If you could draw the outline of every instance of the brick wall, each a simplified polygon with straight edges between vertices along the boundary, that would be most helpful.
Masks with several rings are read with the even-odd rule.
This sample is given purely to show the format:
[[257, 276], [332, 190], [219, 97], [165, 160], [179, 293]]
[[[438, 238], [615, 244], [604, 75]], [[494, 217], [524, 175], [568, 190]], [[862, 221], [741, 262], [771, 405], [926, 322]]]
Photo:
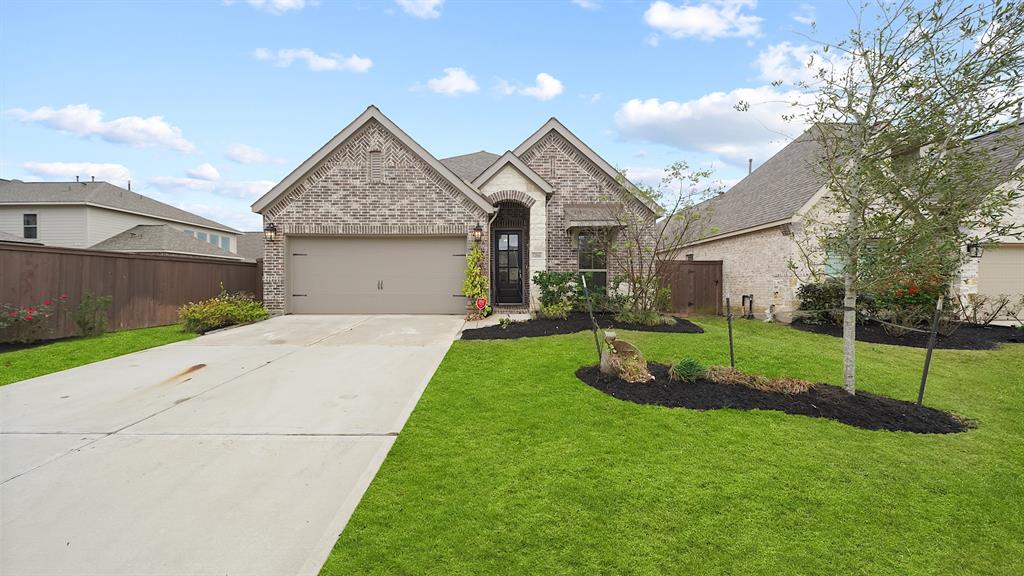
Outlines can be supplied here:
[[[264, 222], [274, 222], [284, 237], [264, 244], [264, 301], [271, 313], [280, 314], [286, 311], [287, 272], [286, 267], [286, 247], [288, 235], [466, 235], [468, 248], [472, 246], [471, 230], [478, 224], [484, 228], [484, 238], [488, 236], [488, 215], [453, 185], [405, 146], [379, 123], [371, 120], [264, 211]], [[370, 177], [370, 152], [380, 152], [383, 163], [383, 175], [379, 178]]]
[[796, 256], [797, 248], [792, 236], [784, 234], [782, 226], [743, 234], [682, 248], [675, 254], [674, 259], [685, 260], [687, 254], [693, 254], [695, 260], [723, 260], [723, 297], [731, 297], [734, 313], [738, 313], [742, 295], [754, 294], [754, 313], [762, 313], [774, 304], [777, 319], [788, 322], [797, 306], [796, 290], [799, 284], [797, 277], [788, 267], [788, 261]]

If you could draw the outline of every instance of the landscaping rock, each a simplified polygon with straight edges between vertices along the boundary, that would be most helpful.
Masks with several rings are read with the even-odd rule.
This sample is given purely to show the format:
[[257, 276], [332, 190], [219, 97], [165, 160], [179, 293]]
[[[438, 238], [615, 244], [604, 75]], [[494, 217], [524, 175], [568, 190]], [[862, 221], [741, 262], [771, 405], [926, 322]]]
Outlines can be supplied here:
[[605, 338], [606, 346], [602, 351], [600, 366], [600, 371], [605, 374], [615, 376], [627, 382], [634, 383], [647, 382], [654, 379], [647, 367], [647, 362], [640, 350], [629, 342], [618, 340], [615, 332], [605, 332]]

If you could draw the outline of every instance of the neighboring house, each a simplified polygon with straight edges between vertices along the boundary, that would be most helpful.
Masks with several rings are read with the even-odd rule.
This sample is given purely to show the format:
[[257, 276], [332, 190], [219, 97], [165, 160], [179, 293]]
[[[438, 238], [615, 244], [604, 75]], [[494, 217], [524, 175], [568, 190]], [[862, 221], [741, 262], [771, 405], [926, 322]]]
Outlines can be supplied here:
[[236, 260], [243, 260], [241, 256], [185, 233], [178, 229], [165, 224], [146, 225], [135, 226], [91, 247], [95, 250], [170, 255], [200, 256]]
[[238, 231], [219, 223], [105, 182], [26, 182], [12, 180], [0, 183], [0, 231], [47, 245], [80, 248], [89, 248], [139, 225], [164, 225], [230, 253], [236, 253]]
[[245, 261], [254, 262], [258, 259], [263, 258], [264, 246], [264, 231], [258, 231], [256, 232], [242, 232], [237, 239], [237, 254], [242, 257]]
[[[733, 305], [741, 305], [744, 296], [753, 296], [754, 312], [761, 313], [774, 306], [776, 318], [789, 322], [798, 306], [797, 289], [806, 275], [794, 273], [790, 263], [807, 270], [798, 239], [806, 216], [827, 201], [827, 188], [814, 166], [820, 157], [820, 147], [807, 131], [726, 192], [704, 202], [697, 207], [705, 216], [707, 224], [702, 239], [687, 244], [671, 255], [671, 259], [719, 260], [723, 262], [723, 295], [731, 297]], [[987, 247], [981, 258], [969, 259], [953, 289], [963, 294], [980, 293], [992, 296], [1005, 294], [1018, 299], [1024, 292], [1024, 241], [1018, 238], [1004, 238], [996, 245]], [[1011, 132], [1006, 129], [972, 139], [971, 145], [989, 148], [999, 170], [1009, 175], [1022, 157], [1020, 140], [1002, 139]], [[1017, 223], [1024, 224], [1024, 207], [1018, 206], [1011, 216]], [[1011, 186], [1020, 186], [1020, 182], [1007, 182]]]
[[537, 307], [537, 292], [530, 279], [537, 270], [592, 270], [598, 282], [607, 282], [608, 260], [595, 253], [588, 239], [604, 230], [576, 216], [589, 205], [621, 206], [653, 218], [659, 208], [644, 201], [629, 184], [617, 181], [618, 172], [553, 117], [512, 151], [500, 155], [481, 152], [437, 160], [373, 106], [368, 109], [253, 205], [253, 210], [263, 216], [265, 228], [277, 232], [264, 246], [264, 302], [273, 313], [391, 312], [396, 313], [465, 313], [467, 302], [462, 294], [467, 252], [477, 240], [486, 255], [492, 302], [500, 310], [523, 310]]
[[34, 245], [41, 245], [41, 242], [34, 240], [26, 239], [22, 237], [0, 231], [0, 244], [11, 244]]

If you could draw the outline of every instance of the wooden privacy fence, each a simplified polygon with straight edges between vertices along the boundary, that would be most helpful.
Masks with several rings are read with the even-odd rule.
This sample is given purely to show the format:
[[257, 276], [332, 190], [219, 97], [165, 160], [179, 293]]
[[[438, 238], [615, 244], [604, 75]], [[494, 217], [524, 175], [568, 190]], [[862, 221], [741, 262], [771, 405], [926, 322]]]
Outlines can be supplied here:
[[51, 318], [52, 338], [76, 335], [78, 330], [72, 315], [87, 290], [98, 296], [112, 296], [109, 313], [109, 329], [116, 330], [173, 324], [178, 320], [177, 310], [183, 304], [208, 298], [218, 294], [222, 286], [230, 292], [245, 291], [261, 297], [261, 284], [258, 279], [257, 264], [197, 257], [137, 254], [42, 246], [2, 244], [0, 248], [0, 302], [22, 306], [38, 305], [49, 298], [55, 301], [63, 294], [69, 296], [63, 311]]
[[687, 260], [685, 261], [667, 261], [662, 263], [660, 274], [666, 286], [670, 287], [672, 312], [681, 315], [701, 314], [718, 315], [722, 313], [722, 261], [705, 261]]

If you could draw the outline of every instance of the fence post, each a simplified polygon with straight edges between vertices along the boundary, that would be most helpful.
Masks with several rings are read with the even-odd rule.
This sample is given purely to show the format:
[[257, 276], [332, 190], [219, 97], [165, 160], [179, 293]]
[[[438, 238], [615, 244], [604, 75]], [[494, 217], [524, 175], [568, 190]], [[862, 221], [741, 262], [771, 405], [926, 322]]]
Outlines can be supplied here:
[[937, 300], [930, 333], [928, 341], [925, 361], [918, 396], [917, 405], [922, 405], [933, 349], [936, 342], [938, 327], [942, 309], [944, 296], [940, 295]]
[[728, 337], [730, 361], [730, 367], [735, 369], [735, 363], [733, 343], [732, 322], [732, 314], [730, 302], [730, 298], [726, 296], [726, 311], [728, 331]]

